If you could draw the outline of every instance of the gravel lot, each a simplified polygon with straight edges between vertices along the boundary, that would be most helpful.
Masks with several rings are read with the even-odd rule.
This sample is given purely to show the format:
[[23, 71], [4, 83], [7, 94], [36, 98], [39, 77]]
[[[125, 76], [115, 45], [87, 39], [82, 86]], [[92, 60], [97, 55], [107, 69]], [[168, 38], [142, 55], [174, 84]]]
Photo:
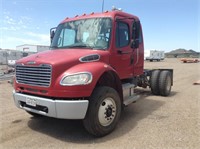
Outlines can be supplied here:
[[174, 85], [172, 89], [172, 93], [170, 97], [153, 96], [148, 88], [144, 90], [140, 89], [141, 94], [141, 99], [127, 107], [123, 112], [119, 123], [114, 132], [109, 135], [102, 138], [95, 138], [88, 134], [83, 127], [81, 121], [61, 120], [49, 118], [34, 118], [22, 110], [15, 107], [12, 96], [12, 86], [5, 81], [0, 81], [0, 144], [0, 148], [4, 149], [15, 148], [24, 149], [31, 148], [35, 149], [42, 148], [58, 148], [74, 149], [79, 148], [96, 149], [100, 148], [129, 149], [180, 149], [200, 149], [200, 85], [193, 85], [193, 82], [200, 80], [200, 63], [189, 63], [185, 64], [181, 63], [179, 59], [166, 59], [161, 62], [145, 62], [145, 68], [174, 68]]

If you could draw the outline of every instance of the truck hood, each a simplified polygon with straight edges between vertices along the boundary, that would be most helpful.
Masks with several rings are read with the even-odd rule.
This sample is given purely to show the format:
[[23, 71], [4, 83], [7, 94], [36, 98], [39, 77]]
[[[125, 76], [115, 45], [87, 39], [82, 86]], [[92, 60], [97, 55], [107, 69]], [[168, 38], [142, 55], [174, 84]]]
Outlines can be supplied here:
[[30, 66], [38, 66], [42, 64], [47, 64], [52, 66], [54, 71], [54, 73], [57, 77], [60, 74], [73, 66], [77, 65], [81, 63], [96, 61], [99, 61], [104, 62], [108, 64], [109, 62], [109, 52], [107, 51], [98, 50], [84, 49], [63, 49], [59, 50], [50, 50], [46, 51], [31, 55], [27, 57], [23, 58], [16, 62], [19, 64]]

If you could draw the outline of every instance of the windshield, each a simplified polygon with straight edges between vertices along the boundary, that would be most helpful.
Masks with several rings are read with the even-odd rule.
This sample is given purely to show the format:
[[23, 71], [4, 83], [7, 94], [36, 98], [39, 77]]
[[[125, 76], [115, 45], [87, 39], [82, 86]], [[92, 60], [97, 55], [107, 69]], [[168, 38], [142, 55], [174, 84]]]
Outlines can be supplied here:
[[68, 22], [59, 25], [56, 30], [51, 46], [51, 49], [70, 48], [79, 48], [102, 49], [106, 49], [109, 47], [111, 30], [112, 25], [111, 20], [110, 18], [95, 18], [91, 19], [85, 19]]

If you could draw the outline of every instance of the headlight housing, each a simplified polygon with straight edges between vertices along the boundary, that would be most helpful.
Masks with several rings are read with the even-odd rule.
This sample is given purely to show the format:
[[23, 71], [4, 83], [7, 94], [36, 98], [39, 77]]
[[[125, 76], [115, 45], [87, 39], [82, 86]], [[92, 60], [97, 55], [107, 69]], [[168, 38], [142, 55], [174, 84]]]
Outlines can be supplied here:
[[88, 72], [79, 72], [81, 73], [69, 74], [71, 75], [66, 75], [61, 79], [60, 84], [60, 85], [64, 86], [68, 86], [81, 85], [86, 85], [92, 82], [92, 74]]

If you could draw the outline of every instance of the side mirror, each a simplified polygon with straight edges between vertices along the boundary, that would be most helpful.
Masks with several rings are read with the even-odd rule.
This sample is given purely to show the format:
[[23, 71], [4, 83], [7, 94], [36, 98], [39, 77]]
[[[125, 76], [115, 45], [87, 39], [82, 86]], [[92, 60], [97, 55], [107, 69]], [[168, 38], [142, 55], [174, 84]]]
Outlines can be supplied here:
[[132, 40], [131, 47], [132, 48], [134, 49], [139, 47], [139, 39], [134, 39], [136, 40]]
[[53, 36], [54, 38], [56, 28], [51, 28], [50, 31], [50, 40], [52, 44]]

